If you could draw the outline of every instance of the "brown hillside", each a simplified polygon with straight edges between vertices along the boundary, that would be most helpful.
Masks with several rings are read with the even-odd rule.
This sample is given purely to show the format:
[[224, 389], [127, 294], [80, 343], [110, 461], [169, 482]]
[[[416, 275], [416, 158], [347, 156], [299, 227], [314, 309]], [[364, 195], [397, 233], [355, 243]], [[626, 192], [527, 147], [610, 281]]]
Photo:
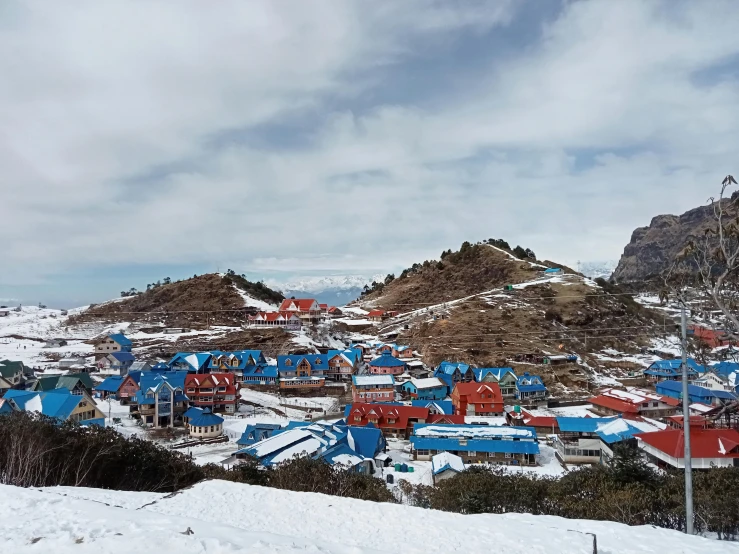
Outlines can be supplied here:
[[396, 278], [379, 291], [371, 293], [362, 298], [361, 302], [381, 307], [390, 310], [394, 309], [404, 312], [486, 291], [509, 284], [515, 284], [531, 280], [542, 271], [542, 268], [512, 257], [508, 253], [484, 244], [478, 244], [447, 255], [441, 260], [418, 264], [418, 269], [406, 276]]
[[69, 323], [74, 324], [103, 320], [111, 322], [126, 321], [161, 323], [172, 326], [200, 328], [210, 324], [232, 324], [244, 321], [247, 311], [244, 300], [234, 287], [232, 279], [212, 273], [185, 280], [158, 286], [140, 294], [124, 299], [93, 306], [79, 315], [71, 317]]

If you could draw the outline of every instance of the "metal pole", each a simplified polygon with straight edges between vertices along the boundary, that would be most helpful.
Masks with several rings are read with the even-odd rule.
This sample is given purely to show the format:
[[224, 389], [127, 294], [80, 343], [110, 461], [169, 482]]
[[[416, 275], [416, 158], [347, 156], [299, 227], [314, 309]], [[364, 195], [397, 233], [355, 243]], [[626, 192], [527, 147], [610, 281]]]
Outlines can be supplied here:
[[688, 379], [687, 352], [687, 317], [685, 304], [683, 299], [681, 311], [682, 379], [684, 450], [685, 492], [686, 528], [686, 533], [692, 535], [693, 533], [693, 498], [691, 444], [690, 439], [690, 423]]

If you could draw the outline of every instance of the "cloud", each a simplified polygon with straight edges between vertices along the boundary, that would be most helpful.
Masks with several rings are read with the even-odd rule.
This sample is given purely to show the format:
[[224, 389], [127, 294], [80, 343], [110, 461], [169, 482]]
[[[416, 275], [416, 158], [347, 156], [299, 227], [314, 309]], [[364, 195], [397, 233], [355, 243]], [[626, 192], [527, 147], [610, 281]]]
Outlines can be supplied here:
[[[0, 88], [0, 187], [3, 203], [0, 233], [13, 239], [0, 243], [0, 257], [13, 268], [0, 277], [0, 284], [97, 265], [219, 263], [246, 271], [327, 269], [358, 272], [402, 268], [468, 240], [500, 236], [560, 261], [616, 258], [634, 228], [664, 211], [680, 212], [706, 200], [735, 157], [739, 90], [731, 61], [739, 52], [739, 38], [730, 30], [732, 2], [565, 2], [553, 19], [539, 19], [535, 3], [443, 2], [430, 1], [362, 3], [343, 1], [178, 3], [176, 10], [169, 2], [79, 2], [73, 7], [38, 2], [8, 3], [0, 30], [0, 73], [8, 85]], [[432, 70], [433, 86], [413, 86], [421, 67]], [[495, 45], [510, 35], [522, 43], [502, 53]], [[381, 100], [392, 91], [397, 101]]]

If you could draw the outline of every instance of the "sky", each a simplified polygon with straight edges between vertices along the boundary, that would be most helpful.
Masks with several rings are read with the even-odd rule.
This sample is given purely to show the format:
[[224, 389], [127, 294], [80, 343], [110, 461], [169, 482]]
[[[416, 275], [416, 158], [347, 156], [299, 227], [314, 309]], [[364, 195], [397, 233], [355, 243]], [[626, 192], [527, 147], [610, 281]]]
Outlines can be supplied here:
[[539, 257], [566, 263], [618, 259], [633, 230], [660, 213], [681, 213], [717, 194], [723, 175], [737, 171], [739, 100], [739, 5], [733, 1], [403, 0], [355, 0], [85, 1], [0, 0], [0, 302], [39, 302], [66, 307], [116, 297], [120, 291], [169, 276], [173, 279], [230, 268], [253, 279], [285, 282], [308, 275], [368, 275], [395, 272], [468, 241], [499, 237], [534, 250]]

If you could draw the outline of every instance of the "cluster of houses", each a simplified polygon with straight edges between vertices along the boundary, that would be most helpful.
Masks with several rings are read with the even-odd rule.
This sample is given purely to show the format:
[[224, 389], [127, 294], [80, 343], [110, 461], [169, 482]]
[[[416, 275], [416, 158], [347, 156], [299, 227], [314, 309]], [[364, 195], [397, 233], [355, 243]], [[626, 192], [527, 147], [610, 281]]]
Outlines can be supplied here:
[[293, 298], [283, 300], [277, 311], [261, 311], [248, 317], [248, 321], [251, 326], [262, 327], [280, 327], [293, 330], [299, 329], [304, 325], [308, 325], [328, 319], [340, 317], [344, 314], [338, 307], [320, 303], [313, 299], [298, 299]]

